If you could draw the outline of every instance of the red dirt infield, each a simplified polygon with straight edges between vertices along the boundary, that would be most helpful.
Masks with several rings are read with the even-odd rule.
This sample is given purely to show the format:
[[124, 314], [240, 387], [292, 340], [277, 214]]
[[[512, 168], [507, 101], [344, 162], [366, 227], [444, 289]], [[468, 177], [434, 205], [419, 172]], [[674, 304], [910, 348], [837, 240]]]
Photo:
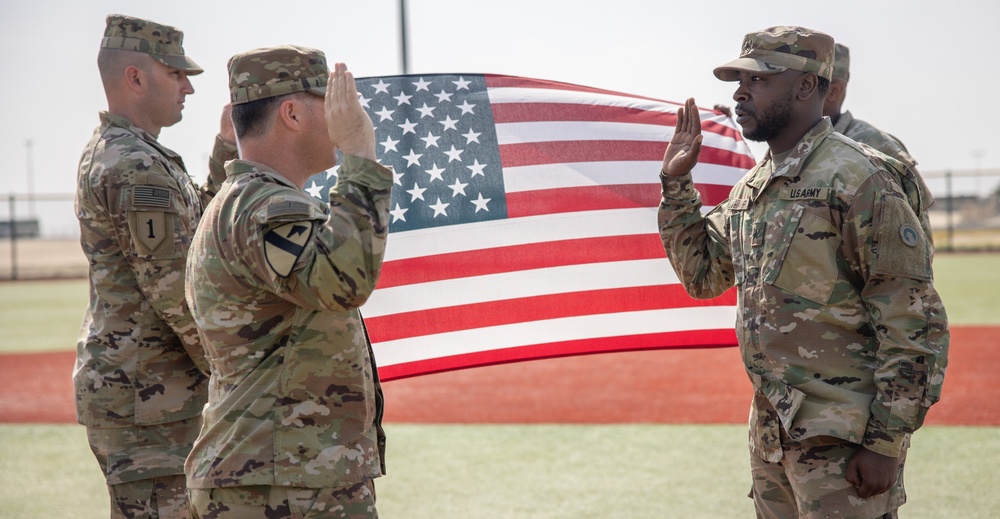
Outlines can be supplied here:
[[[470, 369], [385, 382], [386, 421], [404, 423], [592, 423], [737, 424], [746, 422], [751, 389], [735, 348], [666, 350], [591, 355], [542, 360]], [[1000, 385], [995, 384], [995, 369], [1000, 366], [1000, 327], [962, 327], [953, 327], [949, 362], [942, 401], [930, 410], [926, 425], [969, 425], [1000, 426]], [[74, 362], [74, 352], [0, 355], [0, 423], [75, 423], [71, 375]]]

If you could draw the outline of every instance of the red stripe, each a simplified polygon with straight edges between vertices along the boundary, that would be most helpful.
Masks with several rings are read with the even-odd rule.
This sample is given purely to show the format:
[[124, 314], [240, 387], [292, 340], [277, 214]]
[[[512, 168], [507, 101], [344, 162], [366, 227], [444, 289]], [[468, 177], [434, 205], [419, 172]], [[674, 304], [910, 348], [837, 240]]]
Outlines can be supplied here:
[[572, 265], [663, 258], [665, 254], [659, 235], [649, 234], [601, 237], [554, 241], [433, 255], [384, 262], [378, 284], [379, 289], [411, 284], [500, 273]]
[[[567, 103], [497, 103], [491, 105], [495, 124], [510, 123], [550, 121], [584, 121], [617, 122], [666, 126], [672, 132], [676, 122], [676, 114], [623, 106], [585, 105], [566, 102]], [[722, 136], [739, 140], [738, 132], [733, 128], [711, 120], [702, 120], [703, 131], [715, 133]]]
[[[550, 141], [499, 145], [502, 166], [506, 167], [579, 162], [614, 161], [658, 161], [662, 159], [666, 146], [666, 142], [654, 141], [625, 141], [601, 140], [599, 141]], [[703, 146], [699, 158], [699, 162], [750, 169], [755, 164], [749, 156], [727, 150], [707, 146]]]
[[664, 309], [709, 306], [731, 306], [736, 303], [734, 291], [730, 290], [717, 298], [702, 300], [693, 299], [686, 293], [681, 285], [675, 284], [585, 291], [470, 304], [457, 307], [446, 307], [367, 318], [366, 322], [373, 342], [381, 342], [456, 331], [577, 316]]
[[[508, 216], [512, 218], [549, 214], [599, 210], [622, 209], [646, 207], [657, 207], [662, 199], [659, 184], [617, 184], [527, 191], [507, 193], [506, 198]], [[701, 192], [703, 204], [713, 206], [724, 200], [729, 196], [732, 186], [712, 184], [696, 184], [695, 187]]]
[[676, 122], [676, 114], [622, 106], [613, 106], [573, 104], [568, 103], [504, 103], [492, 104], [494, 119], [496, 124], [509, 123], [553, 121], [586, 121], [619, 122], [665, 126], [674, 126]]
[[734, 329], [714, 329], [712, 330], [697, 330], [589, 339], [523, 346], [438, 358], [380, 367], [379, 374], [381, 380], [386, 381], [414, 376], [459, 369], [530, 360], [598, 353], [633, 351], [650, 349], [730, 347], [737, 345]]

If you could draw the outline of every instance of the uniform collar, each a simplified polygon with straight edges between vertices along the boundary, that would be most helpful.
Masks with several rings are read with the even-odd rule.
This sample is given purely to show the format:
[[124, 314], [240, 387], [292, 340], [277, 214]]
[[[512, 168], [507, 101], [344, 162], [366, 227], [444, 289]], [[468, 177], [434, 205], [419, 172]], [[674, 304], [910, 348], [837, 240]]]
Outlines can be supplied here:
[[840, 116], [834, 126], [834, 131], [839, 133], [844, 134], [848, 128], [854, 120], [853, 115], [848, 111], [844, 111]]
[[254, 173], [268, 177], [275, 183], [282, 184], [297, 190], [302, 190], [297, 185], [286, 177], [269, 166], [260, 163], [239, 159], [229, 161], [225, 165], [225, 170], [228, 178], [243, 174]]
[[[776, 178], [781, 176], [793, 178], [799, 175], [807, 159], [830, 134], [834, 132], [830, 117], [824, 117], [806, 133], [794, 147], [791, 152], [780, 164], [776, 164], [772, 178]], [[765, 156], [765, 160], [771, 160], [770, 149]]]
[[102, 128], [117, 127], [122, 128], [136, 135], [142, 140], [147, 143], [165, 156], [175, 161], [183, 166], [183, 162], [180, 155], [159, 143], [156, 137], [134, 124], [126, 118], [106, 111], [99, 112]]

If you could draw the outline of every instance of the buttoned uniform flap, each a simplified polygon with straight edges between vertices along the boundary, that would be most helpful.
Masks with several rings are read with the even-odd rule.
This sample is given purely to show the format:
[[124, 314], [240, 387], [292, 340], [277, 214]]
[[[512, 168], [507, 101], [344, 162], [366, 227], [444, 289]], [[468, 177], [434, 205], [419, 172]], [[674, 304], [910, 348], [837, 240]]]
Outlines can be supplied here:
[[837, 261], [837, 253], [841, 240], [840, 233], [831, 223], [811, 212], [802, 205], [796, 204], [789, 220], [783, 231], [786, 237], [776, 255], [778, 262], [768, 273], [767, 282], [788, 292], [822, 305], [829, 302], [840, 276]]

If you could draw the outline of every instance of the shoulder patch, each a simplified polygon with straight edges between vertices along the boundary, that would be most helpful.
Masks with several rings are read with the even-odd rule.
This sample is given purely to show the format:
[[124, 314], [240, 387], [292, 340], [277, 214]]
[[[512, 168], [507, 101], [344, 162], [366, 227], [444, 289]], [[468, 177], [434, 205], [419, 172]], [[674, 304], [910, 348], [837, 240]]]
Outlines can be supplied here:
[[167, 188], [148, 185], [137, 185], [133, 187], [131, 195], [131, 205], [135, 207], [160, 208], [166, 209], [171, 207], [171, 191]]
[[265, 222], [275, 218], [292, 215], [299, 216], [310, 216], [310, 204], [300, 201], [291, 201], [287, 200], [282, 202], [270, 204], [266, 207]]
[[310, 221], [289, 223], [272, 229], [265, 234], [264, 241], [264, 253], [268, 264], [274, 273], [281, 277], [287, 277], [291, 274], [296, 262], [305, 250], [305, 246], [314, 230]]
[[911, 224], [905, 223], [900, 226], [899, 232], [904, 244], [910, 247], [916, 247], [920, 242], [920, 235], [916, 228]]

